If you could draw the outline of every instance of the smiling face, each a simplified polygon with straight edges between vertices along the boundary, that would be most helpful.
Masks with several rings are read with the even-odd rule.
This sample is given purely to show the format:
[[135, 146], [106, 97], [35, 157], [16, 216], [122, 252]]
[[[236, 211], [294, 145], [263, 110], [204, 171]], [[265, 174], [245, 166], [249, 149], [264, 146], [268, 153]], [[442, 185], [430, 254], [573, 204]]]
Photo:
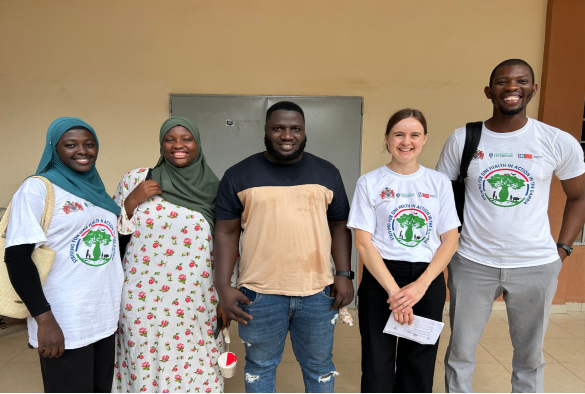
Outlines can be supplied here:
[[516, 115], [522, 113], [525, 117], [526, 106], [537, 92], [537, 85], [533, 81], [529, 68], [523, 65], [500, 66], [495, 72], [490, 86], [484, 89], [487, 98], [491, 100], [495, 109], [505, 115]]
[[184, 167], [190, 164], [196, 157], [198, 149], [197, 145], [193, 136], [189, 130], [182, 126], [175, 126], [168, 131], [164, 137], [162, 143], [162, 150], [164, 158], [171, 164], [176, 167]]
[[279, 110], [275, 110], [266, 121], [265, 130], [265, 143], [267, 150], [269, 160], [277, 163], [286, 164], [294, 163], [300, 159], [306, 143], [305, 127], [305, 123], [301, 114], [295, 111]]
[[423, 126], [417, 119], [410, 117], [400, 121], [394, 125], [385, 137], [386, 143], [389, 151], [393, 158], [393, 163], [396, 159], [400, 164], [405, 164], [415, 162], [417, 157], [420, 153], [427, 139]]
[[63, 164], [72, 169], [79, 172], [85, 172], [91, 170], [94, 165], [97, 158], [98, 152], [97, 144], [94, 136], [90, 131], [83, 129], [74, 129], [65, 132], [61, 137], [55, 146], [55, 150], [59, 158]]

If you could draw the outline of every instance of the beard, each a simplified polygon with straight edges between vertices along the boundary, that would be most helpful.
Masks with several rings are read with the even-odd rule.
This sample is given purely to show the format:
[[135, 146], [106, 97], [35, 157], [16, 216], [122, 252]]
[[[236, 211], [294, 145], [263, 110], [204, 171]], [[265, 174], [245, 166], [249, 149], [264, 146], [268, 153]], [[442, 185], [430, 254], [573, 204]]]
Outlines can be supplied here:
[[499, 109], [502, 114], [510, 116], [516, 115], [520, 113], [524, 109], [524, 105], [520, 105], [518, 108], [509, 110], [501, 107]]
[[522, 112], [528, 102], [524, 102], [524, 99], [522, 99], [522, 102], [517, 108], [509, 109], [506, 108], [501, 105], [498, 105], [498, 109], [502, 114], [510, 116], [516, 115]]
[[284, 155], [276, 150], [273, 146], [272, 142], [265, 136], [264, 141], [267, 152], [274, 158], [279, 161], [292, 161], [298, 158], [304, 151], [307, 141], [306, 135], [305, 138], [300, 145], [298, 150], [291, 153], [287, 155]]

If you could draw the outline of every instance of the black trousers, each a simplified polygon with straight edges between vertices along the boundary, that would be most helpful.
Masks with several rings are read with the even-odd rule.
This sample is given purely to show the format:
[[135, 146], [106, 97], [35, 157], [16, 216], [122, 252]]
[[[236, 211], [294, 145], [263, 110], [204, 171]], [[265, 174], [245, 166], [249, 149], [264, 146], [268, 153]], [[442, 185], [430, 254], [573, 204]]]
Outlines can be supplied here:
[[81, 348], [66, 350], [60, 358], [48, 358], [40, 356], [41, 369], [45, 393], [111, 393], [114, 372], [115, 352], [115, 334], [86, 346]]
[[[359, 325], [362, 342], [362, 367], [361, 392], [432, 392], [433, 378], [438, 345], [423, 345], [382, 332], [391, 314], [388, 303], [388, 294], [364, 266], [362, 280], [358, 291], [359, 299]], [[423, 297], [413, 308], [415, 315], [442, 322], [442, 315], [445, 302], [446, 289], [444, 276], [442, 272], [431, 284]], [[413, 282], [424, 272], [429, 264], [383, 260], [397, 283], [401, 287]]]

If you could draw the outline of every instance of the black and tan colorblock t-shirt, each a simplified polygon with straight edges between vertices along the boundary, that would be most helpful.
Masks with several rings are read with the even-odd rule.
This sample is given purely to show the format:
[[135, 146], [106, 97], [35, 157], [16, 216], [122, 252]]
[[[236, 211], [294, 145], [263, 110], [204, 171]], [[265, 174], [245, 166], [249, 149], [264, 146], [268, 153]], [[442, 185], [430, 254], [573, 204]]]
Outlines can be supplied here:
[[239, 271], [238, 288], [242, 286], [263, 294], [278, 294], [292, 296], [306, 296], [315, 294], [333, 282], [333, 268], [330, 261], [331, 249], [331, 239], [328, 221], [346, 221], [349, 213], [349, 205], [340, 173], [331, 163], [305, 152], [301, 160], [292, 164], [275, 164], [266, 159], [263, 152], [253, 155], [227, 170], [220, 183], [216, 201], [215, 218], [221, 220], [232, 220], [240, 218], [243, 231], [241, 238], [241, 257]]

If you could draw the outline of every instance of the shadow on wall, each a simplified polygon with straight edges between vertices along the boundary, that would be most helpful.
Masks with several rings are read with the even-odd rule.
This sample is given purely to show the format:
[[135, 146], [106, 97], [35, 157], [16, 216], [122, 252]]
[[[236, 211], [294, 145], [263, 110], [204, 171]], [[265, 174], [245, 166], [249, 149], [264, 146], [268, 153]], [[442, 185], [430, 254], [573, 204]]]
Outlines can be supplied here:
[[6, 210], [6, 208], [4, 207], [0, 207], [0, 220], [1, 220]]

